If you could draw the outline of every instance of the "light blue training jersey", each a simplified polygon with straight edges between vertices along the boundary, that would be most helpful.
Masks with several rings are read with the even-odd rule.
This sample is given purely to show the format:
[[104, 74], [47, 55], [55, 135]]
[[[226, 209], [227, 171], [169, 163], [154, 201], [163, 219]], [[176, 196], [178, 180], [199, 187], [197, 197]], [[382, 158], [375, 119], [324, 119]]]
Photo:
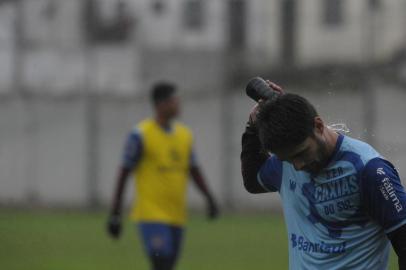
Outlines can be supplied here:
[[386, 235], [395, 230], [406, 223], [406, 194], [402, 186], [397, 172], [393, 165], [387, 161], [373, 148], [365, 143], [340, 134], [337, 141], [336, 147], [327, 167], [315, 177], [303, 171], [296, 171], [291, 163], [280, 161], [276, 156], [271, 156], [262, 166], [258, 174], [258, 182], [266, 189], [271, 192], [278, 191], [281, 197], [288, 234], [289, 242], [289, 268], [294, 270], [317, 269], [387, 270], [390, 242]]

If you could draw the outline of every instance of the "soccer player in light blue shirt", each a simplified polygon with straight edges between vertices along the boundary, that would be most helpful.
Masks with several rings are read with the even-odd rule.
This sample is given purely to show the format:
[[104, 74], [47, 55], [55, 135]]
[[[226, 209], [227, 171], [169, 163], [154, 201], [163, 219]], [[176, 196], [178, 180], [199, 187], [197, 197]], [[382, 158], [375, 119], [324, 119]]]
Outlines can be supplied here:
[[271, 87], [283, 94], [271, 101], [267, 101], [256, 107], [252, 112], [242, 139], [242, 151], [241, 155], [242, 171], [245, 188], [252, 193], [279, 192], [282, 201], [289, 242], [289, 269], [323, 269], [382, 270], [387, 269], [390, 243], [398, 255], [399, 269], [406, 269], [406, 194], [395, 167], [372, 147], [366, 143], [338, 133], [326, 126], [314, 107], [303, 97], [293, 94], [285, 94], [276, 86], [270, 83]]

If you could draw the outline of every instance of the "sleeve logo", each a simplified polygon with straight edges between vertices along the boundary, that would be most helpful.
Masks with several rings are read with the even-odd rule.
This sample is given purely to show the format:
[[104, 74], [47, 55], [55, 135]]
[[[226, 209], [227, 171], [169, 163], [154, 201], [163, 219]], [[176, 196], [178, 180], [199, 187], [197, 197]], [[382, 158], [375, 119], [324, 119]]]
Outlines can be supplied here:
[[403, 207], [399, 199], [391, 182], [389, 178], [387, 177], [386, 177], [381, 181], [382, 185], [379, 188], [385, 200], [391, 200], [395, 208], [398, 213], [403, 210]]
[[376, 172], [378, 175], [386, 175], [383, 169], [384, 168], [378, 168]]

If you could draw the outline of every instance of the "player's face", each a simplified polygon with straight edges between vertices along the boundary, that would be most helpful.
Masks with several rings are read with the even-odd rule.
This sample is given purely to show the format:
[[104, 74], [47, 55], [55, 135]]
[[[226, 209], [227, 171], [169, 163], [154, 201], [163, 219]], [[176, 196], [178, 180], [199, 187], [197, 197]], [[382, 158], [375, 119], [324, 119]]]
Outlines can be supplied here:
[[329, 154], [327, 144], [323, 136], [323, 128], [320, 130], [315, 127], [315, 131], [313, 135], [306, 138], [304, 142], [299, 145], [285, 151], [279, 153], [275, 153], [280, 159], [288, 162], [292, 164], [296, 170], [301, 170], [315, 175], [319, 173], [327, 164], [329, 158]]
[[172, 96], [164, 102], [163, 102], [162, 106], [162, 110], [165, 115], [168, 119], [172, 119], [177, 117], [179, 115], [180, 111], [180, 101], [178, 96]]

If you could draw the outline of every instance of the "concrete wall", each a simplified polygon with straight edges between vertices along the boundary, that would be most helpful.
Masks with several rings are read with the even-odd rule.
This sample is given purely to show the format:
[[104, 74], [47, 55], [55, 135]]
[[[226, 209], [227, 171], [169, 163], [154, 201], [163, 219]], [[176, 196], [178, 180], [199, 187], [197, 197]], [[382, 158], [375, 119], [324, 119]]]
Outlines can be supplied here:
[[[2, 128], [0, 134], [0, 203], [37, 203], [53, 206], [58, 204], [76, 206], [84, 206], [87, 201], [85, 124], [84, 119], [84, 102], [80, 99], [74, 98], [69, 100], [37, 99], [24, 104], [15, 99], [2, 100], [0, 108], [0, 123]], [[227, 100], [215, 93], [195, 94], [187, 93], [183, 95], [183, 121], [191, 127], [195, 134], [195, 146], [199, 161], [215, 194], [222, 203], [231, 203], [234, 208], [239, 209], [264, 210], [278, 207], [278, 194], [250, 195], [243, 188], [241, 182], [239, 159], [240, 145], [240, 136], [247, 118], [247, 113], [253, 104], [237, 90], [234, 95], [227, 96]], [[125, 101], [103, 99], [99, 105], [99, 146], [97, 150], [98, 161], [97, 192], [103, 204], [107, 204], [111, 197], [117, 167], [119, 163], [123, 142], [127, 132], [139, 121], [150, 114], [149, 102], [144, 99]], [[376, 91], [377, 97], [376, 111], [377, 115], [376, 130], [370, 131], [375, 139], [375, 147], [394, 163], [402, 176], [406, 175], [406, 129], [403, 124], [406, 108], [403, 104], [406, 94], [398, 89], [385, 86], [383, 91]], [[290, 89], [308, 97], [317, 107], [328, 123], [346, 123], [351, 131], [350, 135], [356, 138], [364, 138], [366, 134], [364, 117], [365, 105], [361, 95], [348, 89], [327, 89], [322, 93], [309, 92], [305, 89]], [[204, 201], [192, 187], [189, 196], [192, 207], [200, 207]], [[129, 187], [126, 199], [130, 200], [132, 191]]]

